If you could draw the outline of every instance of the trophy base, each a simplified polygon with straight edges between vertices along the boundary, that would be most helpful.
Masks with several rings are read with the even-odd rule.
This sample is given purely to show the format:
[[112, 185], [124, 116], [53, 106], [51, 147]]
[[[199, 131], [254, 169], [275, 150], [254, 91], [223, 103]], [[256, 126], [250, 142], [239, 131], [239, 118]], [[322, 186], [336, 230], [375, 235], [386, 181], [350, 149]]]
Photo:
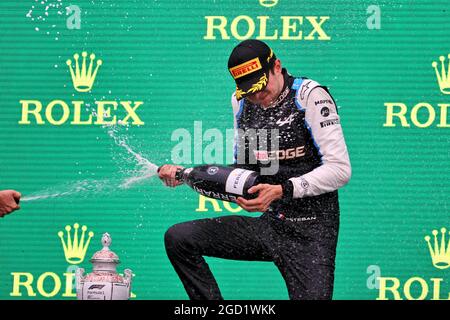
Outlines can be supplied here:
[[80, 300], [128, 300], [130, 295], [130, 289], [128, 285], [124, 283], [98, 282], [83, 282], [77, 291], [77, 299]]

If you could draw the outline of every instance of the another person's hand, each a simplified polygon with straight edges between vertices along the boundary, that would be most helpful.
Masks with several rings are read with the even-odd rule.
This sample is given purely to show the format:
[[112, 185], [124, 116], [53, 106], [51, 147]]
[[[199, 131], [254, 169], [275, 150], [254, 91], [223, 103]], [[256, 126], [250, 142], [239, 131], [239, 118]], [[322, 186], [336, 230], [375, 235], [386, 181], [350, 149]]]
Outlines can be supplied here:
[[158, 174], [160, 179], [163, 181], [166, 186], [173, 187], [183, 184], [183, 182], [176, 180], [175, 177], [176, 172], [179, 168], [183, 169], [183, 167], [182, 166], [174, 165], [163, 165], [159, 170]]
[[16, 210], [20, 209], [19, 202], [21, 195], [20, 193], [14, 190], [4, 190], [0, 191], [0, 218], [4, 217], [5, 215], [10, 213]]
[[243, 197], [238, 197], [237, 204], [247, 211], [252, 212], [265, 212], [269, 208], [270, 204], [274, 201], [282, 198], [283, 194], [282, 185], [258, 184], [258, 185], [251, 187], [248, 191], [250, 194], [258, 192], [257, 198], [249, 200], [244, 199]]

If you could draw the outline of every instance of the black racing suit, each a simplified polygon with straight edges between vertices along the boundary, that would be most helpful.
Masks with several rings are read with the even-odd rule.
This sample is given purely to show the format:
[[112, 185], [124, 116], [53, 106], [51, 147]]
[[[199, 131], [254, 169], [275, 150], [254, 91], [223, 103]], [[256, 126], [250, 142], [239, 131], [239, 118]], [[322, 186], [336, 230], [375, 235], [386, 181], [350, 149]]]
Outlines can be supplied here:
[[233, 216], [197, 220], [173, 225], [165, 234], [166, 251], [188, 294], [191, 299], [222, 299], [218, 286], [203, 256], [208, 256], [239, 260], [260, 261], [273, 261], [285, 280], [290, 299], [332, 299], [336, 249], [339, 225], [339, 209], [337, 189], [347, 183], [351, 174], [350, 163], [335, 102], [326, 88], [309, 79], [292, 77], [283, 69], [284, 87], [276, 102], [268, 108], [252, 104], [245, 98], [239, 101], [232, 97], [235, 129], [235, 166], [258, 171], [262, 174], [263, 183], [283, 184], [284, 198], [273, 202], [268, 210], [259, 217]]

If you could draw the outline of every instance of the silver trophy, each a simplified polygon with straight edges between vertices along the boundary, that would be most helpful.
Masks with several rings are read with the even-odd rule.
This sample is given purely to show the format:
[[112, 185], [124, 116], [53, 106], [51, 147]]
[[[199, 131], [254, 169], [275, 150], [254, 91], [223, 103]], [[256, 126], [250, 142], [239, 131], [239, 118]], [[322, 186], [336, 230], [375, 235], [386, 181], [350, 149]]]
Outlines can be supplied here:
[[94, 254], [90, 261], [93, 265], [93, 272], [84, 276], [85, 270], [82, 268], [77, 269], [76, 274], [76, 282], [77, 300], [129, 300], [131, 292], [132, 272], [129, 268], [124, 270], [124, 277], [120, 276], [116, 270], [117, 264], [120, 264], [119, 257], [109, 249], [112, 240], [109, 234], [104, 233], [101, 240], [102, 241], [103, 249]]

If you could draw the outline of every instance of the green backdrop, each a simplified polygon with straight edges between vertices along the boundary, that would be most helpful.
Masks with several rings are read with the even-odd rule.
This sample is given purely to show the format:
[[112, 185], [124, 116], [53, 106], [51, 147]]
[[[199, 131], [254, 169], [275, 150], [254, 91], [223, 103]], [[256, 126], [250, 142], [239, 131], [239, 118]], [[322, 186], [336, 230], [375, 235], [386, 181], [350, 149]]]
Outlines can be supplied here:
[[[15, 189], [33, 200], [22, 201], [20, 210], [0, 220], [0, 299], [74, 299], [67, 288], [66, 275], [79, 266], [91, 271], [90, 257], [99, 249], [102, 232], [109, 232], [114, 240], [111, 248], [122, 259], [118, 269], [131, 268], [134, 274], [133, 291], [136, 299], [188, 299], [164, 252], [163, 233], [175, 223], [198, 218], [235, 214], [256, 215], [207, 201], [203, 210], [198, 195], [187, 187], [167, 188], [155, 177], [136, 182], [125, 188], [119, 186], [125, 179], [141, 174], [142, 167], [121, 142], [156, 165], [171, 163], [172, 151], [177, 143], [170, 138], [176, 129], [185, 128], [194, 137], [194, 121], [202, 121], [202, 130], [217, 128], [223, 133], [234, 126], [230, 99], [234, 86], [226, 66], [229, 52], [243, 38], [265, 35], [260, 23], [266, 21], [265, 39], [292, 74], [311, 78], [329, 87], [337, 102], [354, 174], [349, 184], [340, 190], [341, 223], [336, 264], [334, 299], [376, 299], [382, 295], [375, 277], [396, 278], [386, 282], [389, 287], [397, 281], [400, 298], [438, 298], [432, 291], [439, 282], [440, 298], [450, 298], [450, 247], [434, 253], [448, 267], [436, 268], [424, 237], [431, 236], [434, 250], [432, 231], [446, 228], [446, 244], [449, 238], [450, 194], [450, 123], [446, 105], [450, 99], [440, 88], [450, 87], [446, 81], [450, 38], [450, 19], [447, 1], [296, 1], [280, 0], [269, 8], [254, 0], [143, 1], [34, 1], [23, 1], [0, 1], [0, 189]], [[282, 278], [273, 263], [245, 262], [206, 258], [226, 299], [287, 299], [288, 295]], [[98, 101], [142, 101], [136, 113], [144, 125], [72, 125], [74, 107], [71, 101], [82, 101], [81, 120], [87, 120]], [[66, 60], [85, 50], [103, 61], [90, 92], [79, 92], [74, 88]], [[58, 232], [77, 223], [94, 233], [83, 261], [76, 265], [67, 262]], [[45, 107], [53, 100], [63, 100], [71, 111], [68, 120], [60, 125], [51, 124], [45, 117]], [[23, 113], [22, 100], [37, 100], [42, 103], [44, 124], [38, 124], [34, 115], [29, 115], [30, 124], [20, 123]], [[65, 9], [69, 4], [80, 7], [80, 30], [68, 25], [76, 17]], [[226, 21], [225, 31], [229, 39], [217, 28], [210, 30], [215, 39], [208, 39], [208, 21], [218, 24]], [[390, 125], [389, 103], [397, 103], [391, 110], [398, 113], [404, 104], [404, 119], [394, 116]], [[64, 116], [62, 106], [55, 106], [50, 114], [56, 121]], [[325, 17], [320, 27], [327, 40], [322, 40], [309, 20], [320, 22]], [[120, 105], [114, 114], [121, 120], [127, 113]], [[437, 60], [440, 84], [432, 65]], [[445, 56], [443, 76], [439, 56]], [[396, 298], [392, 291], [385, 291], [386, 298]]]

